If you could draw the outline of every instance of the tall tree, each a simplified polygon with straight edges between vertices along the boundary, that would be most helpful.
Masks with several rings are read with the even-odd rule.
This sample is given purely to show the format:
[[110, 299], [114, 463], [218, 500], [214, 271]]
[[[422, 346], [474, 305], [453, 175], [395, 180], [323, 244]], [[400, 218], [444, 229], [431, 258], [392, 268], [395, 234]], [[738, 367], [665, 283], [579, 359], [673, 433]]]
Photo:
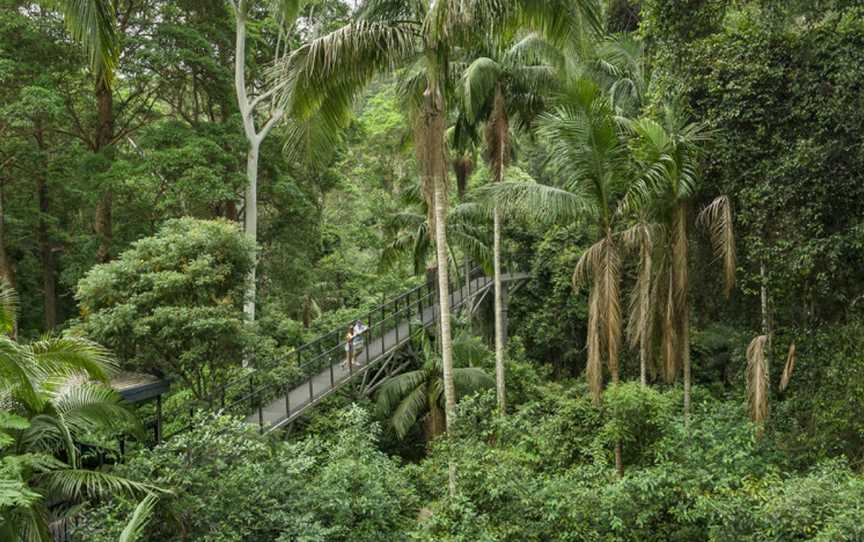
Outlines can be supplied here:
[[[552, 91], [555, 81], [554, 67], [544, 61], [544, 57], [551, 48], [538, 34], [530, 34], [520, 39], [508, 40], [504, 38], [487, 40], [488, 45], [472, 60], [462, 76], [462, 103], [469, 122], [485, 122], [486, 158], [491, 168], [494, 182], [502, 183], [511, 154], [511, 119], [515, 118], [526, 128], [542, 108], [543, 94]], [[506, 340], [504, 326], [504, 293], [502, 288], [501, 241], [502, 219], [498, 206], [493, 206], [493, 247], [496, 390], [499, 414], [506, 415], [505, 356]]]
[[[254, 0], [229, 0], [234, 11], [236, 31], [234, 71], [234, 85], [248, 147], [246, 168], [247, 182], [245, 193], [244, 224], [245, 233], [253, 243], [257, 243], [258, 217], [258, 168], [261, 143], [285, 114], [285, 108], [277, 99], [280, 87], [276, 85], [253, 96], [254, 89], [250, 89], [247, 80], [246, 48], [247, 42], [247, 26]], [[292, 27], [299, 10], [302, 0], [288, 0], [274, 3], [275, 13], [280, 25], [279, 37], [275, 50], [275, 62], [288, 55], [288, 42], [283, 30]], [[248, 321], [255, 321], [256, 291], [256, 265], [251, 270], [244, 308], [244, 313]], [[258, 115], [259, 108], [265, 111], [263, 120], [259, 122]]]
[[[109, 165], [114, 159], [116, 144], [140, 127], [147, 119], [143, 112], [153, 106], [148, 92], [141, 90], [149, 83], [144, 81], [141, 88], [126, 93], [119, 105], [115, 103], [115, 93], [116, 75], [124, 45], [123, 38], [137, 24], [136, 17], [145, 6], [134, 2], [121, 3], [115, 0], [42, 0], [38, 3], [60, 12], [72, 37], [83, 46], [88, 57], [93, 84], [96, 111], [95, 122], [92, 126], [87, 126], [70, 105], [70, 113], [75, 119], [75, 134], [93, 153], [102, 155]], [[98, 241], [96, 260], [101, 263], [110, 260], [113, 238], [114, 187], [110, 184], [101, 188], [95, 211], [94, 228]], [[118, 126], [118, 115], [126, 112], [124, 125]], [[129, 115], [130, 111], [137, 114]]]

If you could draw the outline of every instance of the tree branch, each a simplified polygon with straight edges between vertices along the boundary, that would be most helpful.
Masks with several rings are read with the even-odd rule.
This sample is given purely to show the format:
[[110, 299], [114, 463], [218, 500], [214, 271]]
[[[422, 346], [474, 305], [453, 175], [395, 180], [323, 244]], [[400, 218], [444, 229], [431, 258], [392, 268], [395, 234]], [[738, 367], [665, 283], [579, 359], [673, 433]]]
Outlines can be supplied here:
[[269, 132], [273, 127], [284, 115], [284, 109], [280, 108], [275, 111], [273, 115], [266, 123], [263, 127], [258, 135], [258, 142], [260, 143], [266, 137]]

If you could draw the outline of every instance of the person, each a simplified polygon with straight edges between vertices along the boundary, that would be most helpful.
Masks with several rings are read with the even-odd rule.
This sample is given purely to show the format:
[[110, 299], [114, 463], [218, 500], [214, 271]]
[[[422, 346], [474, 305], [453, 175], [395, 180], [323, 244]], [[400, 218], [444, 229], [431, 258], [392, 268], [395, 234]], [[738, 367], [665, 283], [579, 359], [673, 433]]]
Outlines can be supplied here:
[[354, 329], [355, 329], [354, 325], [349, 325], [345, 338], [345, 343], [346, 359], [341, 365], [342, 369], [353, 365], [354, 357], [354, 337], [355, 339]]
[[355, 357], [358, 352], [362, 351], [364, 344], [364, 339], [365, 333], [368, 329], [368, 327], [364, 325], [362, 321], [358, 319], [354, 321], [353, 330], [354, 351]]

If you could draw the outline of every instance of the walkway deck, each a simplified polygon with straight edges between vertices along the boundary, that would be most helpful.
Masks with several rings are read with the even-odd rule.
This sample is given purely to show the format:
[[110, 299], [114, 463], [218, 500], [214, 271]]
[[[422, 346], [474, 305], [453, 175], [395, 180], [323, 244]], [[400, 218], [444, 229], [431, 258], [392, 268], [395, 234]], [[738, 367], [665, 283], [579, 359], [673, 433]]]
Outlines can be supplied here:
[[[406, 317], [380, 336], [373, 339], [357, 355], [357, 363], [354, 364], [353, 371], [342, 367], [340, 361], [333, 364], [306, 381], [270, 403], [262, 406], [246, 418], [247, 423], [258, 424], [264, 433], [272, 431], [288, 424], [340, 387], [380, 364], [386, 358], [410, 339], [410, 330], [422, 321], [424, 328], [436, 325], [439, 304], [435, 304], [425, 307], [420, 318], [419, 311], [413, 314], [413, 319]], [[492, 277], [481, 276], [450, 293], [451, 309], [457, 309], [469, 300], [490, 291], [493, 284]], [[512, 282], [528, 278], [528, 274], [517, 273], [502, 276], [502, 282]]]

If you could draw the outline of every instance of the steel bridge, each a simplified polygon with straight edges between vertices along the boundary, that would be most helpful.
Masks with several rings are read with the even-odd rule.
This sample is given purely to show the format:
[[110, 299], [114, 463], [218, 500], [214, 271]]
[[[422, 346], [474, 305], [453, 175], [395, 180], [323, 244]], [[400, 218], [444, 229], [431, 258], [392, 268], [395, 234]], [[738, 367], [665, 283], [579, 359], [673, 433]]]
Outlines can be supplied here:
[[[408, 362], [400, 363], [395, 354], [408, 343], [416, 328], [436, 328], [439, 314], [438, 293], [435, 283], [428, 282], [403, 293], [378, 306], [360, 318], [368, 328], [363, 334], [363, 348], [356, 353], [354, 363], [345, 368], [345, 335], [348, 323], [301, 346], [291, 352], [289, 359], [267, 369], [271, 376], [265, 377], [262, 369], [220, 386], [206, 401], [182, 405], [173, 414], [188, 417], [189, 423], [163, 432], [163, 418], [169, 424], [174, 416], [157, 411], [153, 424], [155, 440], [159, 442], [192, 427], [194, 410], [203, 408], [210, 411], [231, 413], [245, 417], [248, 423], [257, 425], [261, 433], [268, 433], [287, 426], [334, 392], [351, 383], [358, 383], [361, 393], [369, 394], [388, 378], [404, 369]], [[473, 312], [485, 296], [493, 291], [494, 280], [476, 267], [458, 286], [450, 285], [449, 296], [451, 310], [466, 308]], [[518, 284], [530, 277], [528, 273], [502, 274], [502, 281], [505, 285]], [[274, 379], [272, 371], [284, 369], [285, 375]]]

